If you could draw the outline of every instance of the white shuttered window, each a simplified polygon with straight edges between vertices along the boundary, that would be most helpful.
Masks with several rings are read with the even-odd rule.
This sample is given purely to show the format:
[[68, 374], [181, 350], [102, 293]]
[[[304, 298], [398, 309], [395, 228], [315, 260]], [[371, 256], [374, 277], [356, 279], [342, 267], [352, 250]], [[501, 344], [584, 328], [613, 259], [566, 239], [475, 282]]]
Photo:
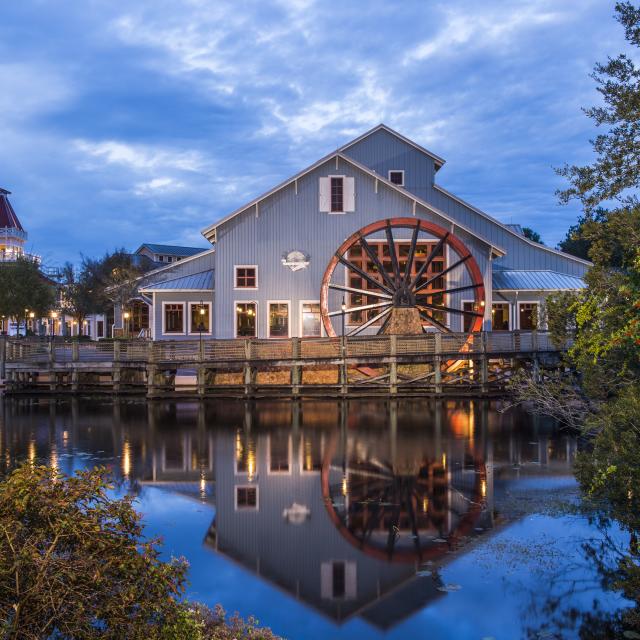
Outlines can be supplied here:
[[[329, 213], [343, 213], [355, 211], [355, 179], [352, 177], [340, 176], [319, 177], [319, 211]], [[341, 206], [336, 206], [337, 201], [341, 201]]]

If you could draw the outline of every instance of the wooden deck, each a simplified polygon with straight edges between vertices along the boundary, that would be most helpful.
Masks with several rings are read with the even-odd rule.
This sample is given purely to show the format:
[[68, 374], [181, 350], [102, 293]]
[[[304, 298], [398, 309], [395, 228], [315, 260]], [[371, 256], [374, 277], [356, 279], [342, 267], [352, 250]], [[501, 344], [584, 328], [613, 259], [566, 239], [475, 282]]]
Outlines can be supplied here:
[[241, 397], [279, 396], [300, 397], [304, 396], [491, 395], [503, 393], [506, 383], [515, 369], [526, 367], [538, 374], [542, 368], [558, 366], [563, 349], [553, 344], [547, 332], [431, 333], [418, 336], [373, 336], [342, 338], [296, 338], [280, 340], [220, 340], [210, 339], [181, 341], [109, 340], [95, 342], [74, 340], [18, 339], [0, 337], [0, 378], [4, 378], [6, 394], [44, 393], [53, 394], [75, 393], [144, 394], [151, 398], [183, 395]]

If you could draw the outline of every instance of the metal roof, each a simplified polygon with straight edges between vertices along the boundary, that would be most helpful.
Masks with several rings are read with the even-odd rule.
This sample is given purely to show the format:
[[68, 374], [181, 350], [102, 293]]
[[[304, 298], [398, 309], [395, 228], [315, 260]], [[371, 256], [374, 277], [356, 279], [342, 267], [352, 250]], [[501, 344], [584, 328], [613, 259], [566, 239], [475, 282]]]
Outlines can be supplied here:
[[0, 188], [0, 228], [5, 228], [16, 229], [23, 232], [25, 232], [20, 222], [7, 197], [11, 192]]
[[158, 254], [183, 257], [190, 256], [200, 253], [207, 250], [207, 248], [186, 247], [182, 246], [150, 243], [144, 243], [137, 249], [136, 253], [139, 253], [143, 248], [147, 248], [152, 252]]
[[150, 284], [147, 286], [141, 287], [140, 291], [144, 292], [163, 291], [204, 291], [213, 290], [214, 278], [214, 269], [193, 274], [160, 282]]
[[493, 270], [493, 290], [500, 291], [530, 290], [535, 291], [560, 290], [577, 290], [586, 288], [586, 284], [582, 278], [578, 276], [570, 275], [548, 270], [534, 270], [530, 271], [516, 270]]

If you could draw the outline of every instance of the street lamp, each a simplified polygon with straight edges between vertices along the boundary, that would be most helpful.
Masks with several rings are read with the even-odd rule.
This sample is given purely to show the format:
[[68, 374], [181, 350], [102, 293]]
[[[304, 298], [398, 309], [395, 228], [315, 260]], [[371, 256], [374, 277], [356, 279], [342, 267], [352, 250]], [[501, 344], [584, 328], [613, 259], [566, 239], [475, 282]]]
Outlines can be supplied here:
[[51, 332], [50, 332], [52, 337], [55, 336], [56, 330], [55, 323], [56, 325], [56, 320], [58, 316], [58, 314], [55, 310], [50, 313], [51, 319]]
[[200, 352], [202, 355], [203, 351], [202, 335], [204, 328], [204, 323], [205, 309], [203, 300], [201, 300], [199, 305], [198, 314], [199, 318], [198, 319], [198, 325], [200, 344]]
[[125, 311], [123, 314], [123, 317], [125, 321], [125, 337], [129, 338], [129, 323], [130, 315], [131, 315], [129, 311]]

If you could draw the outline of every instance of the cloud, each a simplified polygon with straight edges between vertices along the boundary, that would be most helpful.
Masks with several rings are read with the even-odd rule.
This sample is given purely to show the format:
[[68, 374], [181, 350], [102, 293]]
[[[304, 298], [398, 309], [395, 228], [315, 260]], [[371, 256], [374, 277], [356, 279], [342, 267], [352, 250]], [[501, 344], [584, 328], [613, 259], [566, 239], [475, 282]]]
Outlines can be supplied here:
[[404, 57], [403, 64], [426, 60], [433, 57], [459, 55], [462, 49], [472, 49], [493, 48], [499, 50], [503, 50], [513, 45], [517, 37], [524, 32], [534, 30], [541, 26], [567, 19], [570, 14], [566, 11], [546, 10], [538, 4], [524, 4], [517, 3], [507, 8], [501, 5], [495, 9], [489, 9], [483, 4], [475, 5], [473, 9], [448, 7], [443, 11], [444, 25], [435, 35], [412, 48]]
[[[136, 171], [155, 171], [159, 169], [171, 169], [188, 172], [200, 172], [205, 170], [210, 162], [198, 151], [179, 151], [146, 145], [134, 145], [112, 140], [99, 142], [95, 142], [79, 139], [74, 141], [75, 149], [90, 158], [98, 160], [102, 163], [120, 165]], [[83, 168], [95, 168], [95, 163], [84, 163]], [[160, 180], [168, 180], [168, 178], [160, 178]]]

